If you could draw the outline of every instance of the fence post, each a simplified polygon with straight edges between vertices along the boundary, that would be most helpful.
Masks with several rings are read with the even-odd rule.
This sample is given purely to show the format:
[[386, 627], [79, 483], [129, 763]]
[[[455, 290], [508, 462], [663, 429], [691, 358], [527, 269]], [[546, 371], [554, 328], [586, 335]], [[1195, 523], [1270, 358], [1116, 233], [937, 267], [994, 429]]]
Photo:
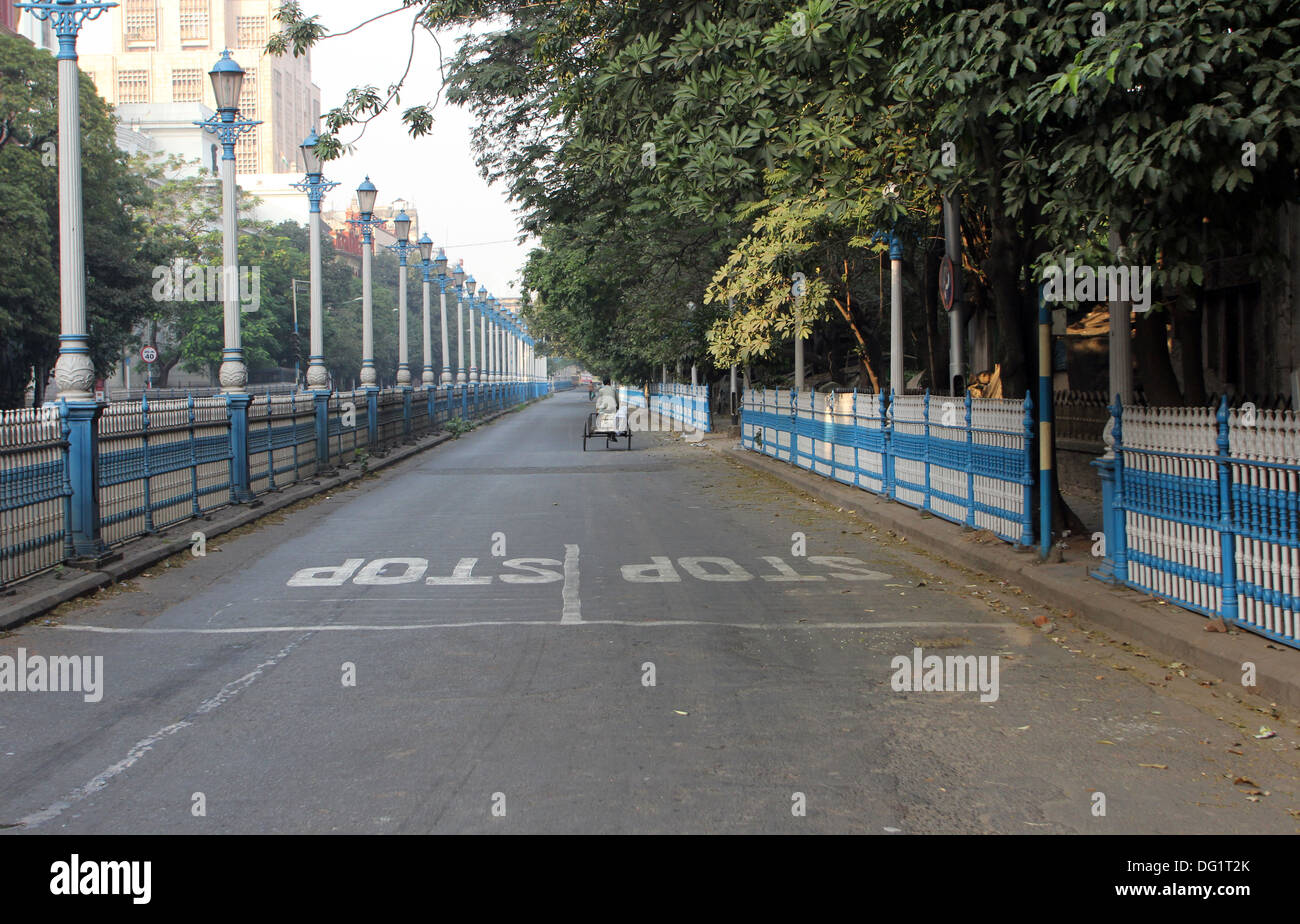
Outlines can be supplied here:
[[272, 414], [273, 408], [270, 393], [268, 386], [266, 397], [266, 418], [267, 424], [266, 428], [267, 446], [267, 467], [268, 491], [276, 491], [274, 467], [274, 435]]
[[143, 491], [145, 527], [144, 531], [146, 535], [153, 534], [155, 530], [153, 519], [151, 488], [151, 474], [149, 444], [149, 426], [150, 422], [147, 393], [142, 396], [141, 402], [142, 418], [142, 447]]
[[98, 420], [104, 407], [96, 401], [70, 401], [60, 398], [60, 411], [66, 433], [67, 448], [67, 476], [71, 492], [67, 530], [72, 552], [72, 564], [83, 567], [96, 567], [111, 558], [107, 548], [101, 537], [98, 486], [99, 477]]
[[1115, 422], [1112, 432], [1115, 455], [1114, 470], [1115, 474], [1114, 517], [1116, 533], [1114, 546], [1110, 545], [1110, 536], [1107, 537], [1108, 552], [1112, 553], [1116, 579], [1122, 583], [1128, 582], [1127, 552], [1127, 533], [1126, 500], [1124, 486], [1124, 470], [1122, 450], [1122, 397], [1117, 393], [1112, 410]]
[[1239, 614], [1235, 568], [1235, 533], [1233, 529], [1232, 506], [1232, 474], [1230, 464], [1230, 444], [1228, 399], [1226, 393], [1221, 399], [1217, 414], [1218, 433], [1216, 442], [1219, 496], [1219, 525], [1221, 552], [1222, 598], [1221, 611], [1225, 622], [1236, 623]]
[[329, 469], [330, 454], [328, 437], [329, 433], [329, 404], [330, 392], [320, 391], [313, 391], [315, 411], [317, 474]]
[[251, 395], [244, 393], [226, 393], [226, 400], [230, 425], [231, 465], [231, 493], [232, 503], [250, 503], [253, 499], [250, 487], [250, 472], [248, 446], [248, 414]]
[[893, 447], [892, 442], [895, 407], [894, 389], [880, 392], [880, 398], [884, 452], [882, 460], [883, 468], [885, 496], [892, 500], [895, 496]]
[[930, 412], [930, 391], [927, 387], [924, 394], [923, 403], [924, 435], [923, 449], [924, 471], [924, 504], [923, 509], [928, 512], [932, 510], [930, 488], [931, 471], [930, 466], [930, 449], [931, 435]]
[[976, 526], [975, 516], [976, 508], [973, 463], [974, 458], [973, 447], [973, 400], [969, 390], [965, 396], [964, 404], [965, 412], [966, 471], [967, 489], [967, 512], [966, 527], [974, 530]]
[[1034, 432], [1033, 402], [1028, 390], [1024, 399], [1023, 436], [1023, 467], [1022, 482], [1023, 486], [1022, 533], [1020, 545], [1024, 547], [1031, 547], [1035, 544], [1033, 519], [1033, 496], [1034, 476], [1033, 460]]
[[192, 499], [192, 514], [196, 517], [201, 516], [201, 507], [199, 499], [198, 467], [196, 433], [196, 419], [195, 400], [193, 394], [187, 394], [187, 400], [189, 435], [188, 445], [189, 449]]
[[1119, 488], [1120, 472], [1122, 464], [1120, 449], [1120, 419], [1122, 412], [1121, 398], [1117, 393], [1115, 403], [1110, 409], [1112, 426], [1109, 436], [1104, 437], [1106, 444], [1106, 455], [1089, 463], [1097, 469], [1102, 482], [1103, 546], [1104, 553], [1102, 563], [1095, 571], [1090, 572], [1092, 576], [1107, 583], [1123, 582], [1118, 561], [1123, 556], [1125, 515], [1120, 508]]
[[366, 387], [368, 444], [372, 450], [377, 448], [379, 440], [379, 400], [380, 388], [373, 386]]
[[412, 431], [412, 421], [411, 417], [412, 401], [412, 389], [408, 386], [403, 388], [402, 392], [403, 404], [403, 433], [404, 437], [409, 438]]

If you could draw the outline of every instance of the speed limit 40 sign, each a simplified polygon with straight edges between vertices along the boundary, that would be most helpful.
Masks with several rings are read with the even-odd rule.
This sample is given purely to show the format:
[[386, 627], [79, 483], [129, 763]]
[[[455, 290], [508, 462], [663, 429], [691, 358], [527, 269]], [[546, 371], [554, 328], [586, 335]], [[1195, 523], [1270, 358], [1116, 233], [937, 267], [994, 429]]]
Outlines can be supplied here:
[[156, 349], [152, 346], [145, 346], [141, 351], [141, 357], [144, 362], [151, 364], [157, 360], [158, 356]]

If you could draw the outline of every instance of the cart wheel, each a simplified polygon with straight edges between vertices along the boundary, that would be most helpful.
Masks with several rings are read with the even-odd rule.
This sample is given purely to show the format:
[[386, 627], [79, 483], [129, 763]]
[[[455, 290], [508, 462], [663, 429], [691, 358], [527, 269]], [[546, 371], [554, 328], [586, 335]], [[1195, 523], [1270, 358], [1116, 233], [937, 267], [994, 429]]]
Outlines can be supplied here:
[[625, 451], [630, 451], [632, 439], [630, 431], [625, 437], [626, 441], [625, 448], [624, 446]]
[[587, 436], [584, 432], [583, 443], [583, 451], [586, 452], [587, 450]]

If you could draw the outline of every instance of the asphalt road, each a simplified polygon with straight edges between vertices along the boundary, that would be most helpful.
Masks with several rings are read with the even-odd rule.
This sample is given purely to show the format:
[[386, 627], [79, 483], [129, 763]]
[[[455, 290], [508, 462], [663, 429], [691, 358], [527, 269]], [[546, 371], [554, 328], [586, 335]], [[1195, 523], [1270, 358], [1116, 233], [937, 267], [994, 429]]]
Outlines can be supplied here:
[[[7, 835], [35, 832], [866, 832], [1294, 833], [1300, 826], [1295, 723], [1237, 704], [1224, 684], [1073, 627], [1060, 615], [1047, 633], [1029, 621], [1044, 609], [1014, 590], [954, 569], [858, 520], [673, 436], [639, 435], [631, 451], [580, 450], [586, 394], [566, 393], [504, 418], [344, 490], [209, 544], [206, 557], [180, 556], [139, 578], [0, 638], [0, 656], [103, 656], [103, 698], [91, 703], [80, 693], [0, 692], [0, 821]], [[997, 690], [895, 691], [894, 657], [927, 654], [998, 658]], [[1260, 724], [1279, 734], [1255, 739]]]

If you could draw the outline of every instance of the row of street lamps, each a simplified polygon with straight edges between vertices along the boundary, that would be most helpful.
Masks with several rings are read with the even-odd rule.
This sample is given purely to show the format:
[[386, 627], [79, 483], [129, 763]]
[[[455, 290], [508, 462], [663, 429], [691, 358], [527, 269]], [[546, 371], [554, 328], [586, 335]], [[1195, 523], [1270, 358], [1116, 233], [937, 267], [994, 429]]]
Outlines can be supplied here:
[[[70, 498], [66, 527], [74, 558], [89, 562], [101, 561], [107, 552], [99, 533], [97, 423], [103, 407], [94, 395], [95, 371], [91, 356], [86, 307], [79, 79], [75, 41], [83, 24], [118, 4], [109, 0], [24, 0], [15, 4], [38, 20], [48, 21], [58, 39], [58, 162], [60, 234], [60, 351], [54, 368], [68, 448], [67, 485]], [[435, 256], [427, 234], [418, 242], [424, 271], [424, 388], [435, 388], [430, 341], [429, 284], [438, 283], [443, 311], [442, 386], [452, 387], [446, 324], [446, 290], [454, 284], [458, 299], [458, 371], [455, 384], [534, 383], [545, 379], [531, 339], [517, 314], [505, 309], [459, 267], [449, 275], [442, 250]], [[260, 123], [238, 118], [238, 101], [245, 74], [226, 50], [210, 72], [218, 111], [214, 117], [199, 124], [222, 142], [224, 317], [224, 343], [219, 379], [230, 413], [232, 487], [238, 500], [249, 500], [247, 369], [242, 350], [237, 278], [238, 273], [234, 147], [239, 137]], [[308, 175], [297, 187], [307, 193], [310, 205], [311, 313], [310, 357], [306, 383], [316, 396], [319, 442], [330, 392], [323, 343], [320, 204], [324, 194], [338, 185], [323, 179], [315, 132], [301, 144]], [[379, 390], [374, 360], [371, 285], [375, 188], [368, 178], [357, 191], [361, 217], [353, 222], [363, 229], [363, 356], [360, 379], [372, 407]], [[409, 403], [412, 382], [407, 359], [405, 274], [410, 222], [403, 212], [395, 222], [402, 268], [398, 383]], [[478, 308], [485, 370], [481, 373], [474, 350], [473, 311]], [[465, 366], [463, 318], [468, 306], [471, 352], [469, 368]]]

